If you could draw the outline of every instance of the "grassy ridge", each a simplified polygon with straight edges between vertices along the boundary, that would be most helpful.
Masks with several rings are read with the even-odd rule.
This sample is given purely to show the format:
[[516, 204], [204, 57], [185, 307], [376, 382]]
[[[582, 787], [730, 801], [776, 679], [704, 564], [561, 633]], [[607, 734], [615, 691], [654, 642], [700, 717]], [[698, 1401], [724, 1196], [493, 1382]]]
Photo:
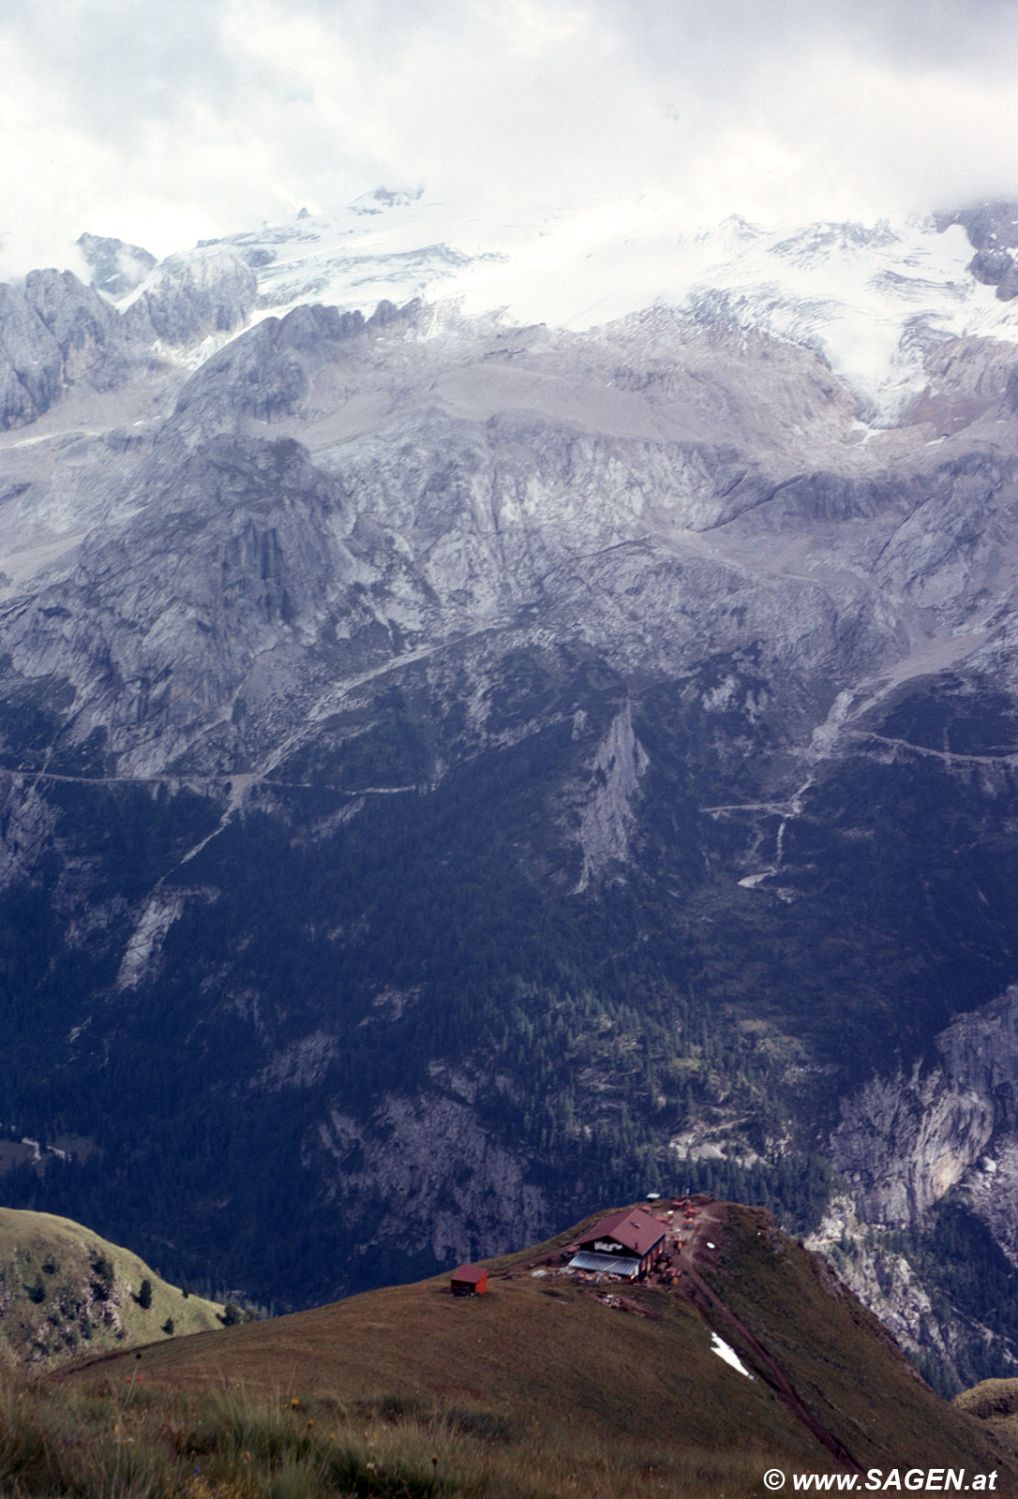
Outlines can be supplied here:
[[[452, 1299], [444, 1278], [372, 1292], [308, 1312], [159, 1345], [61, 1375], [60, 1399], [106, 1402], [119, 1421], [140, 1420], [150, 1401], [206, 1424], [217, 1483], [234, 1484], [238, 1447], [231, 1401], [276, 1432], [289, 1432], [286, 1460], [314, 1468], [291, 1492], [315, 1498], [338, 1490], [328, 1475], [339, 1451], [376, 1464], [376, 1480], [350, 1477], [343, 1494], [465, 1494], [742, 1496], [760, 1493], [764, 1470], [829, 1471], [839, 1466], [759, 1368], [750, 1380], [711, 1352], [711, 1327], [738, 1346], [738, 1335], [695, 1301], [651, 1287], [628, 1288], [621, 1305], [607, 1305], [602, 1291], [531, 1271], [533, 1260], [555, 1254], [576, 1229], [543, 1246], [489, 1263], [493, 1291], [484, 1298]], [[864, 1465], [955, 1465], [1012, 1471], [1005, 1451], [970, 1417], [945, 1405], [918, 1379], [874, 1320], [761, 1212], [719, 1208], [718, 1262], [708, 1275], [715, 1292], [778, 1362], [818, 1425]], [[282, 1456], [267, 1458], [256, 1485], [221, 1494], [283, 1494]], [[299, 1428], [308, 1447], [297, 1452], [290, 1437]]]
[[[0, 1364], [50, 1367], [83, 1354], [133, 1346], [156, 1339], [211, 1330], [221, 1326], [222, 1306], [195, 1296], [185, 1296], [181, 1290], [165, 1282], [136, 1255], [68, 1219], [42, 1213], [0, 1208]], [[141, 1294], [147, 1280], [151, 1296]]]
[[972, 1468], [991, 1466], [1002, 1455], [988, 1448], [982, 1431], [932, 1392], [909, 1365], [877, 1318], [858, 1302], [821, 1257], [808, 1254], [786, 1236], [774, 1232], [770, 1218], [758, 1209], [731, 1213], [708, 1280], [730, 1311], [744, 1322], [790, 1376], [803, 1403], [837, 1437], [863, 1467], [966, 1465]]

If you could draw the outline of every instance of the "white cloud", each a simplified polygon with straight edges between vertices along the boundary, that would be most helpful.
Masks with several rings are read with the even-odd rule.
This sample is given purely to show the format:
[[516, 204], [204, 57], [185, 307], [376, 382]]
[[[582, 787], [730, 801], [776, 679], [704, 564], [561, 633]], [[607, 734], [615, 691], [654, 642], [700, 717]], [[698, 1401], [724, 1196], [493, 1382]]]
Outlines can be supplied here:
[[537, 203], [610, 204], [647, 192], [698, 222], [737, 211], [763, 220], [890, 213], [1018, 190], [1012, 160], [1018, 102], [1010, 64], [1018, 38], [1018, 6], [1007, 0], [583, 0], [304, 0], [185, 0], [157, 10], [149, 0], [7, 0], [0, 22], [0, 128], [8, 148], [0, 195], [0, 264], [8, 274], [40, 261], [68, 263], [68, 243], [84, 228], [137, 240], [159, 253], [293, 211], [299, 203], [334, 204], [382, 181], [427, 184], [429, 191], [511, 218]]

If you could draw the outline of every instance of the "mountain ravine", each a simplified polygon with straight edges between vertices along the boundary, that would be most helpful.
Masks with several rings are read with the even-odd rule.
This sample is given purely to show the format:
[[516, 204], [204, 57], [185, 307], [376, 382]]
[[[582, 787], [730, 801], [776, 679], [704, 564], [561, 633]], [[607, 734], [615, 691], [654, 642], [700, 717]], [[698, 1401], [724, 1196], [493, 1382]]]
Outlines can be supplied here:
[[[356, 234], [313, 217], [151, 264], [142, 249], [84, 237], [96, 285], [40, 271], [0, 298], [0, 1046], [0, 1164], [5, 1201], [83, 1220], [187, 1284], [295, 1307], [532, 1241], [599, 1204], [678, 1185], [771, 1204], [787, 1227], [822, 1246], [941, 1388], [1015, 1370], [1018, 1333], [1010, 1288], [1018, 1256], [1018, 844], [1015, 580], [1018, 569], [1018, 354], [1010, 304], [972, 261], [980, 228], [954, 215], [906, 227], [814, 226], [791, 240], [728, 224], [708, 283], [589, 329], [523, 323], [449, 298], [467, 253], [425, 237], [425, 207], [397, 197], [379, 207], [367, 275]], [[893, 312], [899, 337], [868, 385], [843, 344], [864, 314], [815, 289], [849, 261]], [[380, 279], [393, 297], [363, 304]]]

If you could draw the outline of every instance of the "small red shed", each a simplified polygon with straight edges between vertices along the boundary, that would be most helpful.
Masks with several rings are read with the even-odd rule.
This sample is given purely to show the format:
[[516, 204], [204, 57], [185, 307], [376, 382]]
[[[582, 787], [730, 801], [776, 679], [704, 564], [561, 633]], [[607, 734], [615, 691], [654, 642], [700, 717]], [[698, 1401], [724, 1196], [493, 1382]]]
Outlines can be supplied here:
[[478, 1294], [484, 1294], [489, 1291], [487, 1270], [482, 1267], [470, 1265], [463, 1265], [454, 1270], [451, 1275], [450, 1284], [451, 1294], [459, 1296]]

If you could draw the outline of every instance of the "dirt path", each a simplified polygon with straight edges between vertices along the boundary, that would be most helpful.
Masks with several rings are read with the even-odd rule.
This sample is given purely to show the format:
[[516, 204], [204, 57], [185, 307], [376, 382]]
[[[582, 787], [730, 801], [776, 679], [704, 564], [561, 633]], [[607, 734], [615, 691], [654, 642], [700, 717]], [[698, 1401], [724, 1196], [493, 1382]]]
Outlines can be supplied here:
[[936, 749], [898, 738], [894, 738], [867, 730], [845, 730], [846, 734], [852, 738], [875, 742], [919, 756], [938, 759], [949, 764], [957, 763], [996, 766], [1008, 766], [1018, 763], [1018, 752], [1003, 748], [1000, 753], [982, 755]]
[[692, 1304], [709, 1327], [734, 1345], [746, 1364], [786, 1405], [795, 1417], [836, 1460], [855, 1473], [863, 1473], [862, 1468], [838, 1439], [824, 1427], [809, 1410], [777, 1361], [755, 1335], [709, 1284], [700, 1271], [700, 1264], [711, 1261], [714, 1251], [707, 1244], [721, 1245], [725, 1231], [725, 1214], [723, 1204], [708, 1203], [698, 1207], [696, 1219], [686, 1221], [680, 1208], [669, 1218], [665, 1209], [656, 1213], [668, 1226], [672, 1240], [672, 1253], [680, 1278], [672, 1293], [681, 1296]]
[[27, 767], [0, 765], [0, 774], [33, 782], [42, 781], [59, 783], [93, 785], [109, 785], [166, 786], [175, 791], [197, 788], [219, 790], [247, 788], [253, 784], [265, 784], [269, 789], [320, 790], [331, 791], [351, 797], [416, 793], [421, 789], [418, 785], [348, 787], [313, 781], [293, 781], [271, 778], [250, 772], [228, 772], [216, 775], [188, 774], [117, 775], [93, 776], [51, 772]]

